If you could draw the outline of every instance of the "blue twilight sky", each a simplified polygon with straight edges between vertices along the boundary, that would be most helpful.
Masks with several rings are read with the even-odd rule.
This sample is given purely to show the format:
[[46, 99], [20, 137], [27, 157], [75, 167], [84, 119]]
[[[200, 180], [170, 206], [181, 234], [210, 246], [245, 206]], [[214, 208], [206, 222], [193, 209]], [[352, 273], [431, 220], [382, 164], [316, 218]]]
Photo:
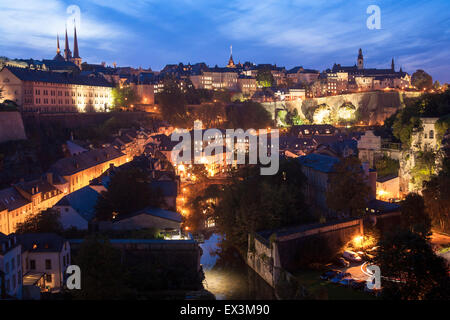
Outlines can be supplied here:
[[[388, 1], [370, 0], [140, 0], [0, 0], [0, 55], [12, 58], [52, 58], [55, 54], [56, 34], [59, 33], [62, 47], [65, 23], [69, 28], [70, 48], [73, 49], [73, 17], [76, 16], [80, 55], [85, 62], [96, 63], [105, 62], [110, 65], [115, 61], [119, 66], [150, 67], [155, 71], [170, 63], [205, 62], [210, 65], [225, 65], [229, 57], [229, 46], [233, 44], [233, 56], [236, 62], [274, 63], [289, 68], [299, 65], [320, 70], [330, 67], [336, 62], [345, 65], [354, 65], [359, 47], [363, 48], [366, 67], [390, 67], [391, 57], [395, 58], [397, 70], [400, 66], [410, 73], [421, 67], [441, 82], [450, 82], [450, 0], [404, 0]], [[381, 30], [369, 30], [365, 23], [369, 16], [366, 12], [368, 5], [379, 5], [381, 12]], [[71, 4], [80, 8], [80, 14], [71, 9]]]

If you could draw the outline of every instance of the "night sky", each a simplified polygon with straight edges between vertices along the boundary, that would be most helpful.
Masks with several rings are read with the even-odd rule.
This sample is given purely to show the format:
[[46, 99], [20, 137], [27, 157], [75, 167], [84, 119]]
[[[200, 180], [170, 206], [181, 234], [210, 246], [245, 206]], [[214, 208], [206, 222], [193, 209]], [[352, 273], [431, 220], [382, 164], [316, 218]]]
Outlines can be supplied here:
[[[76, 16], [80, 55], [85, 62], [96, 63], [105, 62], [110, 66], [114, 61], [120, 66], [144, 67], [159, 70], [167, 64], [205, 62], [209, 65], [225, 66], [229, 57], [229, 47], [233, 44], [233, 55], [235, 62], [271, 63], [289, 68], [299, 65], [320, 70], [332, 67], [334, 62], [352, 66], [356, 61], [358, 49], [363, 48], [366, 67], [389, 68], [393, 56], [396, 62], [396, 69], [402, 66], [404, 71], [411, 73], [420, 68], [424, 69], [441, 82], [450, 82], [450, 0], [437, 1], [409, 0], [405, 1], [295, 0], [136, 0], [131, 1], [115, 0], [66, 1], [58, 0], [0, 0], [0, 55], [12, 58], [52, 58], [55, 54], [56, 34], [59, 33], [62, 47], [65, 23], [68, 27], [71, 51], [73, 48], [73, 16]], [[368, 5], [379, 5], [381, 12], [381, 29], [369, 30], [365, 23], [369, 16], [366, 12]], [[70, 13], [70, 5], [79, 6], [81, 15]]]

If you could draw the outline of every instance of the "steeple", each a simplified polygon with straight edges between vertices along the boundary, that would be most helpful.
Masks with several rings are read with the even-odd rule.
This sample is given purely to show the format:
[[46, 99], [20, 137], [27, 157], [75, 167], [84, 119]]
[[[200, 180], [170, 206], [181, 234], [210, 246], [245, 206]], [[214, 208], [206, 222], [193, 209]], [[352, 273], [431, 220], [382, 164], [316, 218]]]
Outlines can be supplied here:
[[236, 67], [234, 61], [233, 62], [232, 51], [232, 45], [230, 45], [230, 57], [228, 63], [227, 68], [234, 68]]
[[364, 69], [364, 65], [363, 58], [362, 49], [360, 48], [359, 50], [357, 62], [357, 68], [360, 70]]
[[52, 59], [58, 61], [63, 61], [65, 60], [62, 56], [61, 54], [59, 40], [59, 36], [57, 33], [57, 45], [56, 54], [54, 58]]
[[67, 27], [66, 25], [65, 36], [65, 44], [64, 57], [66, 61], [69, 61], [72, 56], [71, 57], [71, 52], [69, 48], [69, 44], [67, 32]]
[[75, 21], [74, 19], [74, 47], [73, 58], [80, 58], [79, 55], [78, 46], [77, 37]]
[[57, 33], [57, 48], [56, 53], [59, 54], [60, 54], [60, 47], [59, 40], [59, 36]]
[[391, 66], [391, 70], [394, 71], [395, 71], [394, 57], [393, 59], [392, 57]]

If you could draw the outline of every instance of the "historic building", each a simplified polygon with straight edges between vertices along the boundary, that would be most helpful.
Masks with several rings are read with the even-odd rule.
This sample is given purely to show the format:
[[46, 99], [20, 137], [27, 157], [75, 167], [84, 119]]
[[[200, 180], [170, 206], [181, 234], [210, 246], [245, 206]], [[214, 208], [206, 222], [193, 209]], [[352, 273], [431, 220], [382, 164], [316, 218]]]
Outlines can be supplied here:
[[[332, 70], [328, 69], [326, 73], [329, 75], [327, 78], [329, 86], [328, 91], [329, 94], [338, 94], [344, 92], [343, 88], [347, 87], [349, 91], [360, 91], [379, 90], [389, 88], [396, 88], [403, 89], [410, 86], [411, 78], [409, 74], [402, 71], [401, 67], [399, 71], [395, 71], [395, 66], [394, 59], [392, 59], [390, 68], [385, 69], [371, 68], [365, 68], [364, 63], [364, 59], [362, 49], [359, 49], [357, 60], [357, 63], [353, 66], [342, 66], [339, 64], [334, 64]], [[338, 84], [339, 80], [342, 84]]]
[[83, 112], [92, 109], [99, 111], [106, 111], [112, 104], [112, 84], [102, 77], [87, 76], [79, 75], [75, 73], [66, 73], [36, 70], [32, 69], [6, 66], [0, 71], [0, 83], [3, 87], [3, 97], [16, 102], [21, 108], [23, 112]]

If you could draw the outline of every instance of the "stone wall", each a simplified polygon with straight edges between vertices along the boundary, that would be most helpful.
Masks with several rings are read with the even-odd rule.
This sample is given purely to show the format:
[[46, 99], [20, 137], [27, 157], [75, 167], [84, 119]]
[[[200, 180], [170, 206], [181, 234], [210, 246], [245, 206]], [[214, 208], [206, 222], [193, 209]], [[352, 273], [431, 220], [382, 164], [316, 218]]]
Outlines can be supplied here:
[[16, 111], [12, 112], [0, 112], [0, 143], [9, 141], [22, 140], [26, 139], [25, 131], [23, 122], [20, 113]]
[[370, 124], [383, 123], [386, 118], [395, 113], [404, 102], [405, 99], [417, 97], [422, 93], [418, 92], [377, 91], [376, 91], [366, 92], [323, 97], [306, 99], [301, 102], [297, 101], [281, 102], [282, 101], [261, 103], [271, 114], [275, 120], [276, 114], [276, 110], [283, 109], [290, 110], [297, 109], [299, 115], [305, 119], [309, 110], [316, 107], [321, 104], [326, 104], [336, 111], [345, 102], [351, 102], [361, 114], [362, 120]]
[[53, 124], [57, 123], [63, 127], [70, 129], [95, 125], [100, 125], [113, 116], [117, 116], [122, 118], [126, 118], [130, 120], [140, 120], [146, 117], [155, 117], [155, 115], [147, 112], [100, 112], [98, 113], [70, 113], [50, 114], [24, 113], [23, 117], [25, 125], [32, 124]]
[[313, 262], [329, 262], [338, 251], [347, 243], [355, 237], [363, 234], [363, 219], [349, 219], [346, 221], [337, 221], [333, 223], [329, 223], [307, 226], [300, 226], [298, 232], [293, 231], [273, 239], [271, 242], [257, 234], [253, 239], [249, 234], [249, 250], [247, 254], [247, 264], [271, 286], [276, 287], [280, 279], [284, 277], [286, 272], [295, 270], [303, 266]]

